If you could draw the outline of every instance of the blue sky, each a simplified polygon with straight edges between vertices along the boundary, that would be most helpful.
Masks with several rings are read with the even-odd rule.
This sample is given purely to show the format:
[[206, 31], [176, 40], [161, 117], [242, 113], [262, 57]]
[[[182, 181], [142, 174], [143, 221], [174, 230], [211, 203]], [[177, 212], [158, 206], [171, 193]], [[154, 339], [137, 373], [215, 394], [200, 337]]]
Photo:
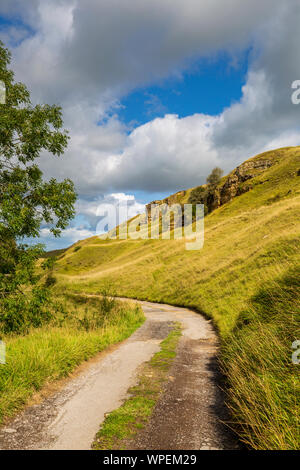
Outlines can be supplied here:
[[135, 127], [157, 117], [162, 117], [166, 114], [176, 114], [180, 117], [185, 117], [197, 113], [216, 115], [220, 113], [227, 107], [240, 100], [242, 95], [242, 87], [245, 83], [248, 66], [249, 51], [245, 49], [234, 63], [230, 54], [220, 53], [215, 57], [200, 60], [192, 65], [191, 70], [181, 73], [179, 77], [174, 77], [164, 80], [154, 85], [135, 90], [121, 101], [121, 107], [117, 112], [120, 119], [130, 126]]
[[26, 9], [24, 0], [1, 0], [0, 5], [0, 38], [12, 51], [12, 66], [17, 80], [26, 83], [34, 101], [62, 105], [65, 125], [71, 137], [67, 152], [59, 160], [45, 154], [41, 155], [40, 164], [46, 178], [70, 178], [74, 181], [78, 196], [75, 218], [60, 239], [55, 240], [49, 233], [49, 227], [43, 227], [41, 239], [49, 249], [68, 246], [78, 240], [95, 234], [100, 205], [129, 199], [132, 211], [141, 212], [145, 203], [162, 198], [176, 191], [202, 184], [213, 167], [220, 166], [226, 173], [251, 156], [272, 148], [289, 145], [299, 145], [299, 107], [291, 105], [291, 83], [300, 78], [300, 4], [298, 0], [283, 2], [276, 0], [231, 0], [220, 5], [220, 0], [201, 2], [197, 0], [117, 0], [111, 1], [87, 0], [83, 2], [76, 0], [26, 0]]
[[[234, 61], [230, 55], [222, 52], [216, 56], [196, 61], [189, 70], [177, 76], [161, 80], [154, 85], [137, 89], [122, 99], [117, 107], [113, 112], [117, 114], [120, 121], [125, 123], [129, 131], [158, 117], [162, 117], [166, 114], [175, 114], [182, 118], [198, 113], [213, 115], [218, 115], [226, 108], [241, 99], [242, 93], [242, 86], [245, 84], [248, 66], [248, 58], [251, 52], [247, 49], [238, 55], [238, 60]], [[136, 191], [135, 195], [138, 201], [146, 204], [149, 200], [162, 199], [169, 195], [170, 191], [160, 191], [152, 192]], [[174, 191], [182, 189], [174, 187]]]
[[[10, 45], [14, 47], [18, 47], [22, 42], [26, 38], [34, 36], [35, 32], [34, 27], [23, 21], [21, 17], [13, 15], [12, 16], [8, 15], [6, 16], [2, 15], [0, 18], [0, 30], [3, 36], [4, 43], [8, 33], [11, 37], [10, 41]], [[15, 31], [13, 38], [10, 34], [11, 29]]]

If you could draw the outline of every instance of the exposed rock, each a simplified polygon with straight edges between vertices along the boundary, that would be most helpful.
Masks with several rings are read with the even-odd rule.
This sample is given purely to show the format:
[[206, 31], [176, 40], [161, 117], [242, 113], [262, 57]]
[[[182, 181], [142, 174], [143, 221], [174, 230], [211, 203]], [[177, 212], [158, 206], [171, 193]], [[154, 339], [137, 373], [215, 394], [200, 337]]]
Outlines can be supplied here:
[[145, 206], [146, 207], [146, 211], [147, 215], [149, 221], [151, 221], [152, 217], [154, 211], [152, 210], [151, 212], [152, 206], [155, 206], [160, 205], [164, 202], [160, 200], [155, 200]]
[[186, 192], [187, 191], [183, 190], [171, 195], [163, 200], [156, 200], [146, 205], [146, 210], [147, 216], [149, 221], [151, 221], [153, 214], [155, 219], [159, 212], [159, 210], [154, 210], [151, 217], [151, 206], [154, 205], [158, 206], [164, 204], [168, 204], [166, 205], [171, 206], [175, 204], [180, 203], [180, 200], [185, 196]]
[[[274, 159], [267, 158], [267, 153], [259, 155], [259, 158], [256, 157], [241, 164], [226, 177], [224, 183], [219, 186], [215, 187], [207, 185], [203, 185], [204, 190], [203, 195], [203, 200], [199, 201], [199, 203], [204, 203], [207, 207], [208, 212], [212, 212], [214, 210], [230, 201], [235, 197], [247, 192], [252, 189], [252, 184], [245, 184], [245, 182], [257, 176], [276, 163]], [[153, 211], [151, 219], [151, 206], [154, 205], [159, 206], [163, 204], [166, 204], [170, 206], [178, 203], [182, 205], [182, 198], [186, 195], [186, 191], [180, 191], [162, 200], [156, 200], [146, 205], [146, 211], [149, 222], [152, 218], [156, 219], [159, 213], [159, 209]]]
[[235, 197], [240, 195], [252, 189], [251, 185], [242, 184], [256, 176], [275, 163], [267, 158], [262, 160], [252, 160], [245, 162], [236, 168], [233, 172], [229, 174], [224, 183], [221, 187], [217, 188], [211, 193], [208, 195], [207, 202], [208, 210], [210, 212], [230, 201]]
[[185, 196], [186, 192], [185, 189], [174, 194], [163, 200], [163, 202], [169, 205], [172, 205], [177, 203]]

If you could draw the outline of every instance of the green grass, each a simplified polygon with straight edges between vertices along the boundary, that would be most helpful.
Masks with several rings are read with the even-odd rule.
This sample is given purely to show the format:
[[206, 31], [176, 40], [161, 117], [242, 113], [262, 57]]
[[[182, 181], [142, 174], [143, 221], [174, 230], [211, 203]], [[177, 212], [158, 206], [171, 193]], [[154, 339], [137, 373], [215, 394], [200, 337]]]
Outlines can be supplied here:
[[[82, 242], [82, 249], [77, 254], [68, 249], [64, 259], [59, 261], [55, 274], [58, 280], [57, 291], [98, 293], [107, 281], [116, 286], [118, 295], [191, 307], [213, 319], [222, 340], [223, 365], [228, 381], [228, 402], [233, 414], [232, 419], [242, 440], [255, 449], [299, 449], [300, 445], [297, 424], [299, 413], [299, 400], [296, 386], [299, 367], [291, 364], [291, 343], [300, 338], [299, 323], [300, 314], [299, 301], [299, 289], [293, 287], [291, 292], [291, 274], [300, 266], [300, 178], [298, 174], [300, 166], [300, 147], [295, 147], [270, 152], [255, 159], [267, 158], [273, 161], [274, 165], [247, 181], [253, 188], [214, 211], [205, 218], [205, 241], [203, 249], [198, 251], [186, 251], [184, 240], [133, 240], [117, 241], [92, 238]], [[80, 270], [81, 254], [89, 247], [93, 264], [90, 270]], [[286, 303], [294, 308], [292, 315], [286, 315]], [[66, 262], [67, 256], [73, 266], [66, 275]], [[267, 300], [263, 308], [259, 303], [264, 296]], [[251, 317], [251, 321], [242, 321], [243, 316]], [[279, 297], [274, 294], [277, 290], [281, 293]], [[274, 299], [274, 305], [271, 312], [270, 306]], [[276, 361], [276, 369], [271, 365]]]
[[40, 329], [33, 329], [27, 336], [7, 336], [2, 338], [6, 344], [6, 364], [0, 366], [0, 423], [12, 416], [26, 404], [31, 396], [46, 384], [67, 376], [80, 364], [111, 345], [119, 342], [130, 336], [144, 321], [144, 316], [140, 307], [129, 303], [115, 302], [107, 316], [102, 310], [101, 299], [92, 299], [80, 297], [70, 297], [66, 299], [62, 299], [69, 314], [66, 319], [59, 318], [52, 324]]
[[168, 372], [176, 355], [176, 349], [181, 333], [180, 326], [174, 323], [174, 328], [160, 345], [161, 349], [152, 357], [150, 361], [144, 364], [138, 378], [138, 384], [129, 390], [130, 397], [124, 402], [122, 406], [109, 414], [105, 419], [100, 430], [97, 434], [92, 448], [96, 450], [126, 449], [129, 440], [133, 438], [147, 423], [162, 392], [164, 384], [167, 382]]
[[240, 313], [236, 325], [222, 349], [222, 363], [229, 382], [230, 407], [235, 418], [236, 427], [245, 442], [253, 448], [258, 449], [266, 448], [286, 450], [299, 448], [300, 439], [299, 412], [300, 383], [299, 378], [299, 366], [292, 363], [291, 357], [292, 353], [291, 345], [296, 337], [300, 338], [299, 318], [300, 314], [300, 267], [298, 266], [263, 286], [251, 299], [246, 309]]

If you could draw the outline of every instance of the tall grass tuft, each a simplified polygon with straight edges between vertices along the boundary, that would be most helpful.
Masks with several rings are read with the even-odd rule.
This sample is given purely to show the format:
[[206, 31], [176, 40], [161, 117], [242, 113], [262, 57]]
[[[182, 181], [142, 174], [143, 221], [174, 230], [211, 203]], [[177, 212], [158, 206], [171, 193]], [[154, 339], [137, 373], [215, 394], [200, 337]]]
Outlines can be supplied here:
[[296, 267], [288, 271], [283, 277], [270, 281], [253, 296], [248, 309], [242, 312], [233, 331], [223, 344], [222, 353], [222, 360], [223, 368], [228, 378], [229, 392], [230, 399], [228, 403], [235, 421], [235, 426], [243, 440], [254, 449], [274, 449], [287, 450], [300, 448], [299, 400], [300, 396], [299, 365], [292, 363], [292, 344], [295, 340], [300, 338], [300, 268]]

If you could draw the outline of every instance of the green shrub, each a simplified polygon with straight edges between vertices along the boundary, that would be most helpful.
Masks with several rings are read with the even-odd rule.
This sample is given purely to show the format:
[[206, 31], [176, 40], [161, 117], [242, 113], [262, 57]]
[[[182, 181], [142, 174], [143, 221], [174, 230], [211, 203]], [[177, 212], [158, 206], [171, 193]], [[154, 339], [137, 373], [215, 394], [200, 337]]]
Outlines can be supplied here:
[[205, 204], [207, 192], [206, 188], [202, 186], [198, 186], [191, 191], [188, 202], [191, 204]]
[[100, 298], [100, 307], [101, 313], [105, 319], [106, 318], [109, 317], [116, 305], [115, 293], [113, 289], [111, 284], [105, 284], [103, 288], [100, 292], [101, 297]]
[[5, 334], [9, 333], [24, 334], [28, 332], [31, 327], [37, 328], [48, 322], [52, 319], [52, 314], [49, 308], [50, 302], [49, 294], [47, 290], [39, 286], [35, 286], [29, 293], [23, 294], [22, 292], [14, 293], [14, 295], [9, 295], [2, 299], [0, 305], [0, 331]]

